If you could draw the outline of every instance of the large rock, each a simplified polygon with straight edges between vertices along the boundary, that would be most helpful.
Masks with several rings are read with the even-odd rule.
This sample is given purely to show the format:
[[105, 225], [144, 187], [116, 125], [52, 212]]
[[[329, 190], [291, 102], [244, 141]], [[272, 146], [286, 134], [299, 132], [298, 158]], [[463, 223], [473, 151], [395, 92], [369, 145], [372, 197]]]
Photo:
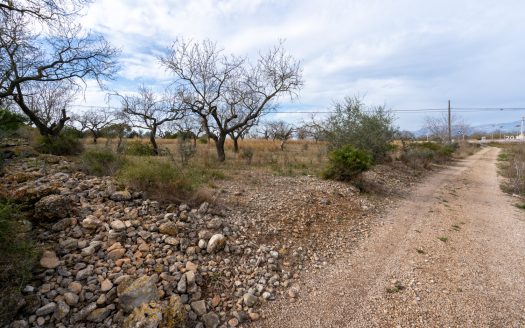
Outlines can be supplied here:
[[161, 305], [155, 302], [148, 303], [144, 303], [133, 310], [133, 311], [124, 321], [122, 327], [125, 328], [154, 328], [161, 327], [163, 317], [162, 313], [162, 309]]
[[202, 317], [202, 319], [206, 328], [216, 328], [219, 326], [220, 322], [220, 320], [217, 314], [210, 312], [211, 313], [204, 314]]
[[131, 312], [135, 308], [145, 303], [152, 301], [158, 300], [158, 294], [156, 286], [157, 276], [153, 275], [154, 276], [142, 276], [131, 282], [128, 281], [120, 283], [117, 288], [117, 291], [121, 308], [127, 312]]
[[66, 218], [71, 213], [72, 203], [69, 197], [61, 195], [50, 195], [44, 197], [38, 201], [35, 205], [34, 218], [38, 220], [49, 221]]
[[140, 306], [134, 309], [132, 313], [124, 320], [122, 327], [125, 328], [155, 328], [159, 327], [172, 328], [186, 328], [186, 310], [183, 305], [179, 296], [177, 295], [172, 295], [167, 304], [162, 304], [155, 302], [144, 303]]
[[132, 196], [130, 192], [126, 190], [122, 191], [118, 191], [111, 194], [110, 199], [114, 201], [128, 201], [132, 199]]
[[216, 234], [212, 236], [208, 242], [207, 248], [207, 252], [211, 254], [211, 253], [215, 253], [221, 250], [225, 247], [226, 243], [226, 238], [224, 235], [220, 234]]
[[160, 233], [171, 236], [176, 236], [178, 232], [178, 229], [176, 224], [172, 222], [168, 222], [160, 225], [159, 230]]
[[38, 316], [45, 316], [45, 315], [53, 313], [56, 309], [57, 307], [56, 303], [52, 302], [49, 303], [37, 309], [35, 313]]
[[44, 251], [43, 255], [40, 261], [40, 265], [45, 268], [48, 269], [53, 269], [59, 266], [60, 265], [60, 261], [56, 255], [55, 252], [51, 251]]

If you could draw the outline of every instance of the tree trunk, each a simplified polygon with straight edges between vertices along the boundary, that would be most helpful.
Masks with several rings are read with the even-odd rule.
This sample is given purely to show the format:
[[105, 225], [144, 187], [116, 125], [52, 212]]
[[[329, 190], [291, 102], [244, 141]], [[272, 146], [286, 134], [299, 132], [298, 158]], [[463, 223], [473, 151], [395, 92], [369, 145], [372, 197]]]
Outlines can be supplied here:
[[193, 135], [193, 145], [196, 150], [197, 147], [197, 139], [198, 139], [196, 135]]
[[215, 139], [217, 153], [218, 159], [220, 162], [224, 162], [226, 158], [225, 153], [225, 145], [226, 135], [222, 135], [222, 133], [216, 141]]
[[236, 137], [232, 138], [234, 146], [234, 153], [238, 153], [239, 151], [238, 141], [238, 137], [234, 138]]
[[150, 141], [152, 145], [153, 149], [153, 153], [156, 157], [159, 153], [158, 148], [158, 146], [155, 139], [157, 130], [157, 127], [155, 126], [151, 129], [150, 134]]
[[97, 134], [93, 133], [93, 143], [96, 144], [97, 144], [97, 140], [98, 138]]
[[284, 147], [286, 140], [281, 140], [280, 147], [281, 151], [284, 151]]

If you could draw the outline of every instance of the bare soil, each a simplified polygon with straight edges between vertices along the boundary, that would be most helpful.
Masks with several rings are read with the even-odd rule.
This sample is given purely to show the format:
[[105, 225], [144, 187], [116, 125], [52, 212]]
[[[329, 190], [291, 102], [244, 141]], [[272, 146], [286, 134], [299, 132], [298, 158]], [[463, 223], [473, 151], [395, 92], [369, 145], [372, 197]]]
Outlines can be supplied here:
[[[486, 148], [446, 169], [434, 173], [401, 200], [397, 200], [384, 211], [379, 210], [370, 215], [367, 226], [369, 237], [360, 239], [353, 245], [343, 243], [333, 253], [333, 261], [318, 270], [312, 270], [299, 278], [299, 295], [297, 299], [285, 297], [265, 304], [262, 309], [263, 320], [252, 323], [254, 327], [525, 327], [525, 212], [513, 206], [516, 200], [500, 191], [495, 162], [499, 149]], [[343, 229], [339, 238], [348, 239]], [[354, 209], [351, 204], [347, 211]]]

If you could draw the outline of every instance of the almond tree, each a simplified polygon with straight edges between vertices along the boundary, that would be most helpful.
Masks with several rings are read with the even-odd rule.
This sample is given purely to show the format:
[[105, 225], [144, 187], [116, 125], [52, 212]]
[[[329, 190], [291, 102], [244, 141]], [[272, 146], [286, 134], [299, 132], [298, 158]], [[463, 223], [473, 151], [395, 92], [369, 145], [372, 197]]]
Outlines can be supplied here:
[[93, 138], [93, 143], [97, 145], [97, 140], [101, 134], [104, 130], [115, 122], [115, 118], [113, 114], [109, 109], [103, 109], [96, 110], [89, 110], [79, 115], [74, 116], [74, 120], [79, 123], [82, 131], [89, 131]]
[[35, 95], [34, 90], [40, 88], [44, 84], [48, 87], [67, 88], [71, 90], [84, 85], [85, 80], [94, 79], [100, 82], [104, 79], [109, 78], [116, 72], [117, 66], [115, 60], [118, 51], [111, 47], [102, 36], [84, 32], [79, 24], [75, 23], [80, 11], [88, 1], [78, 0], [67, 1], [55, 0], [12, 0], [8, 1], [0, 1], [0, 105], [12, 102], [16, 104], [44, 136], [57, 136], [69, 119], [66, 109], [60, 111], [53, 123], [46, 122], [30, 104]]
[[190, 41], [176, 40], [166, 55], [160, 57], [161, 63], [176, 77], [175, 81], [187, 109], [200, 117], [206, 134], [215, 141], [217, 154], [220, 162], [226, 159], [224, 146], [226, 138], [229, 134], [255, 122], [263, 114], [275, 108], [277, 99], [283, 96], [294, 97], [303, 85], [300, 63], [285, 52], [281, 43], [260, 55], [253, 64], [248, 59], [225, 54], [212, 42], [208, 40], [199, 43]]
[[137, 94], [131, 95], [124, 95], [116, 94], [120, 97], [122, 108], [122, 116], [126, 119], [130, 126], [141, 129], [148, 130], [149, 134], [150, 142], [153, 148], [154, 156], [159, 154], [156, 136], [161, 126], [166, 123], [181, 119], [184, 115], [184, 110], [182, 106], [179, 102], [176, 96], [167, 92], [163, 95], [159, 95], [155, 93], [150, 89], [144, 86], [140, 86]]

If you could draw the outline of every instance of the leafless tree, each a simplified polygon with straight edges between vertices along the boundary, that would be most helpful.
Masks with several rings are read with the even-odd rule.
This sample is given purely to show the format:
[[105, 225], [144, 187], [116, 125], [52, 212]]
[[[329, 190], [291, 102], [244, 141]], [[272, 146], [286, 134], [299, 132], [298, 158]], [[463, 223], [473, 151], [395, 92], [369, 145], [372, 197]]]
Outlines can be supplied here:
[[[427, 132], [428, 136], [439, 139], [442, 142], [448, 142], [448, 117], [444, 115], [439, 116], [427, 116], [425, 119], [424, 127]], [[468, 124], [465, 123], [461, 117], [452, 114], [451, 121], [451, 133], [452, 137], [456, 137], [464, 135], [468, 132], [469, 128]]]
[[166, 55], [160, 57], [161, 63], [174, 74], [185, 103], [190, 111], [201, 117], [206, 134], [215, 141], [218, 158], [222, 162], [226, 159], [224, 147], [225, 141], [229, 134], [240, 129], [256, 120], [262, 115], [275, 107], [277, 98], [287, 95], [293, 98], [303, 84], [302, 79], [301, 65], [284, 51], [282, 43], [272, 48], [265, 54], [260, 54], [256, 62], [251, 64], [246, 58], [236, 57], [232, 55], [227, 56], [212, 41], [204, 41], [200, 43], [176, 40]]
[[76, 92], [76, 88], [62, 81], [54, 81], [46, 83], [38, 83], [34, 82], [24, 84], [22, 89], [24, 94], [24, 104], [30, 111], [34, 117], [46, 127], [53, 131], [57, 131], [57, 133], [62, 130], [65, 124], [69, 119], [67, 111], [74, 99]]
[[185, 113], [186, 115], [180, 119], [173, 121], [168, 123], [168, 129], [166, 130], [176, 133], [180, 133], [186, 137], [191, 137], [193, 141], [193, 146], [196, 147], [197, 145], [197, 140], [201, 135], [204, 131], [204, 130], [201, 118], [191, 113]]
[[319, 120], [316, 116], [312, 114], [309, 119], [309, 120], [303, 122], [300, 127], [304, 129], [305, 133], [308, 137], [313, 139], [316, 143], [321, 140], [322, 140], [326, 133], [326, 122], [322, 120]]
[[284, 121], [281, 120], [277, 121], [271, 121], [267, 123], [268, 125], [270, 136], [273, 140], [280, 140], [280, 147], [281, 151], [284, 151], [284, 147], [286, 142], [290, 139], [295, 131], [294, 126]]
[[81, 114], [73, 116], [73, 120], [74, 120], [80, 124], [81, 130], [82, 132], [86, 131], [86, 130], [90, 132], [93, 138], [93, 143], [96, 144], [97, 140], [100, 136], [102, 131], [114, 123], [116, 119], [110, 109], [100, 108], [96, 110], [93, 109], [86, 111]]
[[74, 23], [80, 11], [87, 2], [82, 0], [65, 1], [57, 0], [14, 0], [10, 1], [0, 1], [0, 104], [13, 101], [32, 122], [43, 136], [57, 136], [69, 118], [65, 113], [54, 126], [48, 125], [30, 106], [31, 90], [42, 84], [56, 85], [58, 81], [72, 89], [82, 85], [86, 79], [95, 79], [100, 82], [104, 79], [109, 78], [116, 72], [117, 66], [115, 60], [118, 51], [110, 46], [102, 36], [84, 32], [79, 24]]
[[83, 7], [91, 2], [91, 0], [13, 0], [0, 0], [0, 13], [7, 15], [14, 12], [28, 16], [31, 16], [42, 23], [55, 24], [57, 20], [62, 20], [77, 14], [81, 9]]
[[132, 127], [148, 130], [151, 144], [155, 155], [159, 154], [156, 138], [159, 129], [163, 124], [180, 119], [184, 116], [184, 111], [180, 103], [178, 102], [176, 97], [169, 93], [163, 95], [159, 95], [155, 93], [150, 89], [144, 86], [140, 86], [137, 95], [123, 95], [117, 94], [121, 101], [122, 107], [122, 114]]
[[232, 140], [233, 141], [234, 149], [234, 153], [238, 153], [239, 151], [238, 139], [244, 139], [247, 134], [249, 133], [252, 128], [258, 124], [258, 120], [254, 120], [236, 130], [232, 131], [228, 134]]

